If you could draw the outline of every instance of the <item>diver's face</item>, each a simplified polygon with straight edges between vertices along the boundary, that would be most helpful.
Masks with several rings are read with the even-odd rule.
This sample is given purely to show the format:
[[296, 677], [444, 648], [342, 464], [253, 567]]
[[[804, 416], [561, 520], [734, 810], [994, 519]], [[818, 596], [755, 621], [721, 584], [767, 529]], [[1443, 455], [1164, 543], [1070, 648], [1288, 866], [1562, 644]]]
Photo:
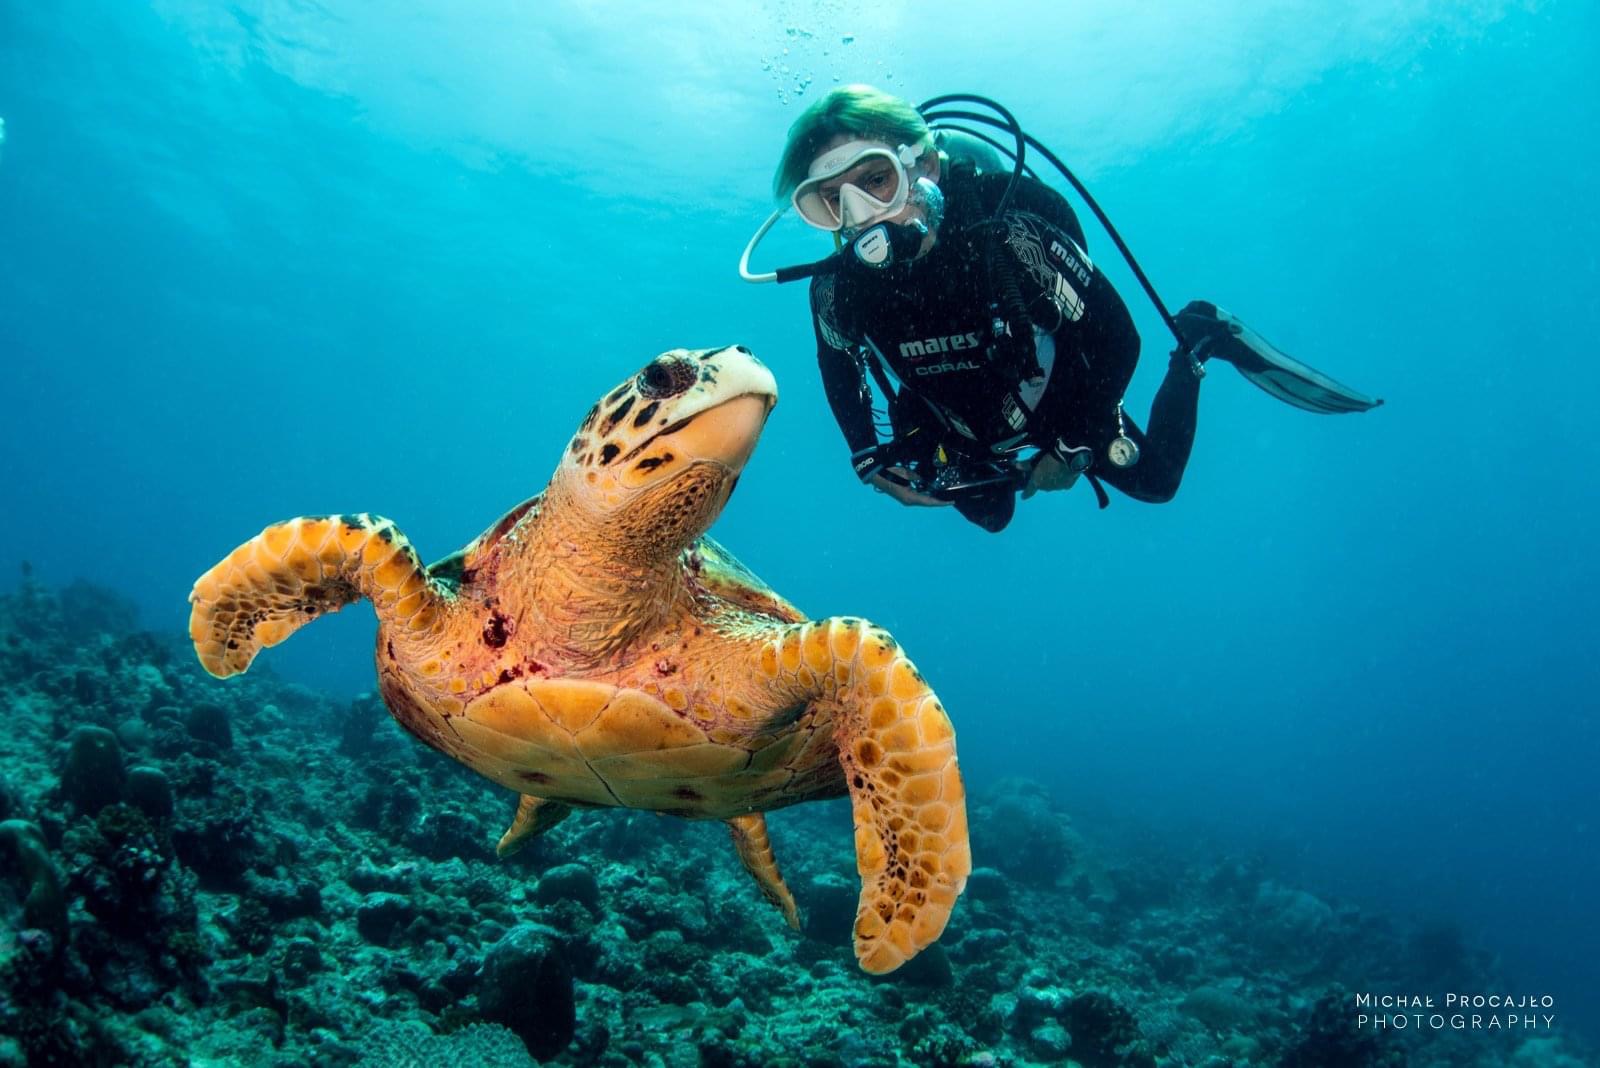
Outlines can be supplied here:
[[901, 167], [882, 156], [875, 155], [869, 157], [857, 166], [819, 184], [818, 192], [823, 201], [836, 218], [843, 220], [846, 226], [862, 224], [869, 220], [845, 218], [846, 205], [842, 203], [841, 190], [846, 185], [850, 185], [881, 202], [890, 203], [898, 193], [903, 176]]
[[[841, 189], [850, 184], [880, 202], [891, 202], [898, 193], [901, 181], [914, 182], [922, 176], [936, 182], [941, 177], [938, 151], [930, 145], [907, 173], [898, 163], [879, 155], [870, 156], [859, 164], [819, 184], [818, 192], [835, 218], [843, 219], [847, 230], [867, 224], [868, 220], [844, 219]], [[871, 219], [872, 223], [885, 221], [905, 226], [919, 220], [929, 227], [917, 254], [918, 258], [933, 248], [937, 235], [918, 196], [908, 196], [900, 211], [891, 216]], [[838, 135], [824, 144], [817, 154], [819, 158], [852, 141], [860, 139], [860, 135]]]

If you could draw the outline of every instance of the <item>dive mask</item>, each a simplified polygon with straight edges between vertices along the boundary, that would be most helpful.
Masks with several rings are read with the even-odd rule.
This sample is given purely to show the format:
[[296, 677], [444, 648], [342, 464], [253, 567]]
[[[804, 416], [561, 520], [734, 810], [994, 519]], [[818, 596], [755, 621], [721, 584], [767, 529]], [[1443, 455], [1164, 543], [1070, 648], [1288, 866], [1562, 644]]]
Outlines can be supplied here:
[[[787, 208], [776, 208], [753, 234], [738, 263], [741, 277], [750, 282], [790, 282], [850, 265], [881, 269], [915, 260], [927, 235], [938, 228], [944, 214], [944, 199], [936, 182], [924, 176], [911, 181], [911, 169], [930, 146], [901, 146], [894, 151], [881, 141], [858, 140], [845, 143], [817, 158], [791, 197], [792, 206], [808, 225], [834, 233], [851, 254], [844, 256], [837, 252], [825, 259], [758, 274], [750, 270], [750, 256]], [[923, 217], [904, 224], [888, 222], [910, 202], [922, 207]]]
[[911, 189], [910, 170], [927, 148], [902, 145], [895, 151], [882, 142], [860, 140], [848, 142], [818, 157], [809, 168], [808, 176], [795, 190], [791, 200], [798, 214], [811, 226], [827, 231], [860, 230], [881, 219], [896, 215], [905, 205]]

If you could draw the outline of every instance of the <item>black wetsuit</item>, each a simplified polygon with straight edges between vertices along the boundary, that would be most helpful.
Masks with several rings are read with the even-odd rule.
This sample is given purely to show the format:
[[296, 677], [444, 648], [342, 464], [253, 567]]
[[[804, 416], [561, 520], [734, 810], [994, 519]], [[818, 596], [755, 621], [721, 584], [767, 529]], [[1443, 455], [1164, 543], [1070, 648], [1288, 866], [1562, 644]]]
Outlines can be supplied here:
[[[1137, 363], [1140, 341], [1124, 302], [1087, 256], [1081, 227], [1066, 200], [1046, 186], [1022, 179], [995, 241], [970, 224], [993, 216], [1009, 176], [954, 171], [943, 185], [948, 207], [934, 247], [922, 258], [880, 273], [858, 266], [813, 279], [811, 300], [822, 378], [831, 407], [853, 454], [878, 443], [866, 361], [876, 360], [901, 387], [887, 400], [894, 441], [919, 440], [959, 456], [993, 459], [1024, 444], [1090, 448], [1094, 458], [1086, 473], [1137, 499], [1158, 503], [1172, 498], [1181, 480], [1195, 435], [1198, 382], [1186, 359], [1175, 360], [1154, 401], [1147, 434], [1124, 414], [1119, 428], [1141, 448], [1139, 461], [1126, 469], [1111, 465], [1105, 449], [1119, 433], [1118, 407]], [[996, 532], [1012, 518], [1016, 490], [1008, 488], [959, 497], [955, 504], [967, 519]]]

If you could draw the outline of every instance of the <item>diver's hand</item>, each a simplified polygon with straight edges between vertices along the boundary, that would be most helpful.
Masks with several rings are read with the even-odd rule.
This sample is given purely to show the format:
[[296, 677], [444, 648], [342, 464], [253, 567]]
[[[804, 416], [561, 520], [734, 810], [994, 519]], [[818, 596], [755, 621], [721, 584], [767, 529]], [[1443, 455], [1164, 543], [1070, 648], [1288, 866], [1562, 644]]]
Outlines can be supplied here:
[[[884, 477], [882, 473], [875, 473], [867, 480], [867, 484], [892, 497], [903, 504], [911, 506], [937, 507], [948, 506], [951, 502], [920, 493], [904, 485]], [[884, 469], [885, 473], [892, 473], [904, 478], [911, 478], [911, 473], [898, 466]]]
[[1041, 491], [1053, 491], [1069, 489], [1076, 483], [1081, 471], [1070, 466], [1050, 452], [1041, 452], [1034, 463], [1022, 492], [1022, 498], [1027, 499]]

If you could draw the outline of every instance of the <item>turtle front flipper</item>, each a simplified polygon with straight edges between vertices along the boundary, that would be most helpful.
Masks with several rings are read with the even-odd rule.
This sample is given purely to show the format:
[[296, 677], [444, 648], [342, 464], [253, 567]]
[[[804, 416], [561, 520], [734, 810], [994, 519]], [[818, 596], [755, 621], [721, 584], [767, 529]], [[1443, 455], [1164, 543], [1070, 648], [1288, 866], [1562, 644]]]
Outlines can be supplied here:
[[890, 634], [860, 619], [839, 618], [783, 628], [761, 651], [761, 668], [778, 690], [796, 698], [835, 704], [835, 739], [853, 809], [858, 869], [863, 882], [855, 927], [855, 950], [861, 968], [876, 975], [892, 971], [939, 938], [971, 870], [964, 788], [956, 758], [953, 728], [942, 704]]
[[271, 526], [236, 549], [197, 580], [191, 593], [190, 634], [203, 667], [214, 676], [227, 677], [245, 671], [261, 648], [277, 645], [305, 623], [365, 597], [372, 601], [381, 623], [403, 635], [426, 636], [440, 623], [445, 605], [441, 591], [429, 578], [407, 540], [389, 519], [362, 514], [346, 516], [299, 518]]
[[741, 862], [756, 880], [764, 896], [781, 911], [790, 927], [799, 931], [800, 923], [798, 909], [792, 894], [780, 875], [767, 832], [765, 818], [760, 812], [726, 819]]

